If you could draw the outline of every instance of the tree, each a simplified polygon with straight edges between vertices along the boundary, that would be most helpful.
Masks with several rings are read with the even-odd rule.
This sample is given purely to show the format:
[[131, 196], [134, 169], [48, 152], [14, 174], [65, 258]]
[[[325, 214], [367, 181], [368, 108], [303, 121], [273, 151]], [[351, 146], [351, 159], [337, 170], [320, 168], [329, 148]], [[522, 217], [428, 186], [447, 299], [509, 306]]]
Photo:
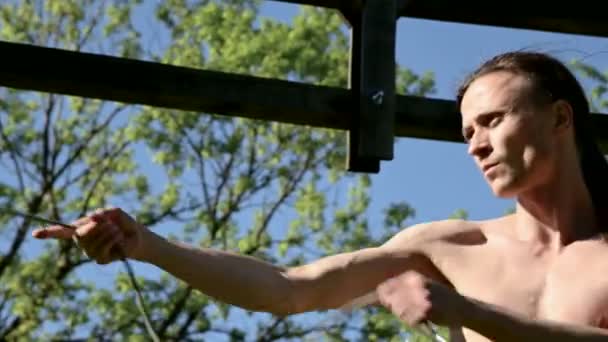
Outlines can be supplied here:
[[591, 112], [605, 112], [608, 108], [608, 99], [605, 97], [608, 89], [608, 71], [604, 71], [598, 70], [598, 68], [583, 60], [576, 58], [570, 61], [570, 66], [571, 70], [584, 80], [588, 82], [591, 89], [588, 89], [588, 98], [590, 105]]
[[[68, 222], [98, 207], [114, 204], [125, 208], [152, 229], [165, 232], [169, 237], [203, 246], [234, 250], [285, 265], [295, 265], [326, 255], [379, 244], [405, 226], [414, 212], [406, 203], [395, 203], [387, 209], [381, 235], [367, 223], [369, 176], [344, 173], [345, 145], [344, 132], [244, 119], [227, 118], [209, 113], [187, 112], [56, 95], [3, 89], [0, 98], [0, 159], [3, 170], [0, 187], [2, 205]], [[259, 1], [166, 1], [156, 5], [141, 1], [10, 0], [0, 5], [1, 39], [53, 47], [159, 61], [164, 63], [343, 87], [347, 86], [348, 42], [340, 16], [333, 11], [304, 7], [290, 25], [258, 16]], [[70, 242], [40, 244], [27, 238], [34, 222], [2, 214], [0, 230], [6, 242], [0, 245], [0, 340], [38, 340], [91, 338], [97, 340], [144, 340], [144, 329], [127, 276], [121, 272], [112, 283], [102, 283], [103, 273]], [[340, 341], [355, 337], [371, 340], [401, 339], [408, 331], [385, 311], [374, 307], [346, 316], [333, 313], [307, 314], [282, 319], [261, 313], [248, 312], [214, 301], [167, 275], [136, 264], [147, 307], [161, 340], [260, 340], [324, 338]], [[399, 92], [426, 95], [434, 90], [432, 74], [418, 75], [400, 67], [398, 74]], [[138, 30], [135, 18], [154, 6], [157, 20], [149, 31]]]

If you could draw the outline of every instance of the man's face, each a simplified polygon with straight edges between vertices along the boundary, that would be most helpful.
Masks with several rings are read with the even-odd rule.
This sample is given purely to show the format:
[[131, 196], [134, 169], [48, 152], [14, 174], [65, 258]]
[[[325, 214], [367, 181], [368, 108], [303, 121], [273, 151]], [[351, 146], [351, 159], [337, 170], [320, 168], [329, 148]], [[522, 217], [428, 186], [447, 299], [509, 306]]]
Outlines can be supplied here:
[[524, 76], [505, 71], [497, 71], [480, 77], [473, 82], [464, 95], [461, 106], [463, 135], [469, 144], [468, 150], [495, 194], [500, 197], [514, 197], [531, 188], [545, 182], [550, 178], [552, 154], [554, 147], [554, 136], [550, 111], [552, 106], [540, 104], [532, 98], [537, 93], [533, 91], [532, 82]]

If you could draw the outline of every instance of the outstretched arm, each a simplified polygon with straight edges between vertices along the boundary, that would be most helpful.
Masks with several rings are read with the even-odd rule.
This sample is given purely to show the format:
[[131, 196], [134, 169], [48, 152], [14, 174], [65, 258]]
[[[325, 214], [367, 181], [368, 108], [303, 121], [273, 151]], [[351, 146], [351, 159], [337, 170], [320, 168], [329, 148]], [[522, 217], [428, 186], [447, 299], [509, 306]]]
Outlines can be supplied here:
[[194, 288], [221, 301], [250, 310], [270, 312], [280, 316], [308, 311], [337, 308], [355, 298], [374, 290], [377, 285], [391, 275], [397, 274], [409, 269], [414, 269], [433, 279], [441, 279], [424, 252], [425, 241], [432, 239], [432, 233], [435, 229], [431, 226], [411, 227], [398, 234], [383, 246], [326, 257], [306, 265], [292, 268], [282, 268], [256, 258], [214, 249], [193, 247], [182, 243], [169, 241], [140, 225], [120, 209], [108, 209], [78, 220], [73, 224], [78, 228], [75, 232], [58, 225], [34, 231], [34, 237], [70, 239], [75, 234], [78, 238], [79, 244], [91, 258], [102, 264], [116, 260], [115, 246], [121, 246], [126, 256], [155, 265], [189, 284]]
[[251, 310], [269, 312], [281, 316], [309, 311], [337, 308], [353, 298], [360, 296], [375, 288], [377, 284], [388, 277], [388, 273], [404, 268], [417, 266], [424, 262], [414, 253], [394, 253], [382, 248], [372, 248], [326, 257], [300, 267], [288, 268], [279, 267], [256, 258], [218, 250], [194, 247], [177, 242], [170, 242], [156, 235], [150, 235], [146, 242], [149, 247], [140, 260], [153, 264], [168, 272], [204, 293], [221, 301]]

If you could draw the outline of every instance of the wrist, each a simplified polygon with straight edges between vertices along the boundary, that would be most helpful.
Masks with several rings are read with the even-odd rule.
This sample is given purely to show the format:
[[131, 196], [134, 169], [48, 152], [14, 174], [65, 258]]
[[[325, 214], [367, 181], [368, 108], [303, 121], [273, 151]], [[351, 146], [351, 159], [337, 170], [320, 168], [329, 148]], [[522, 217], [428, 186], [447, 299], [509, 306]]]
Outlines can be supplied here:
[[143, 227], [139, 229], [141, 233], [139, 243], [134, 252], [132, 256], [132, 259], [143, 262], [149, 263], [153, 263], [155, 256], [165, 240], [163, 238], [151, 231], [147, 227]]

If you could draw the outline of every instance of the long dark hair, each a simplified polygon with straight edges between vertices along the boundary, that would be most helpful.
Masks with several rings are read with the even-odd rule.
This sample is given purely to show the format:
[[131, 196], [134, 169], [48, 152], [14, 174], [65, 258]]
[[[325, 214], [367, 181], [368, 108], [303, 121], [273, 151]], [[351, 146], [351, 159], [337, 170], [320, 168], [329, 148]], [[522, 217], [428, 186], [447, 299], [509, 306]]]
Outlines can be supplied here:
[[568, 101], [574, 112], [573, 124], [579, 160], [585, 183], [590, 193], [596, 215], [596, 220], [601, 231], [608, 232], [608, 181], [604, 178], [608, 177], [608, 162], [593, 137], [590, 125], [590, 108], [583, 88], [574, 75], [561, 61], [549, 55], [537, 52], [516, 51], [498, 55], [488, 60], [472, 73], [467, 78], [459, 88], [457, 94], [457, 104], [459, 109], [465, 93], [472, 82], [482, 76], [495, 71], [507, 71], [527, 76], [531, 79], [539, 96], [548, 96], [551, 101], [561, 100]]

